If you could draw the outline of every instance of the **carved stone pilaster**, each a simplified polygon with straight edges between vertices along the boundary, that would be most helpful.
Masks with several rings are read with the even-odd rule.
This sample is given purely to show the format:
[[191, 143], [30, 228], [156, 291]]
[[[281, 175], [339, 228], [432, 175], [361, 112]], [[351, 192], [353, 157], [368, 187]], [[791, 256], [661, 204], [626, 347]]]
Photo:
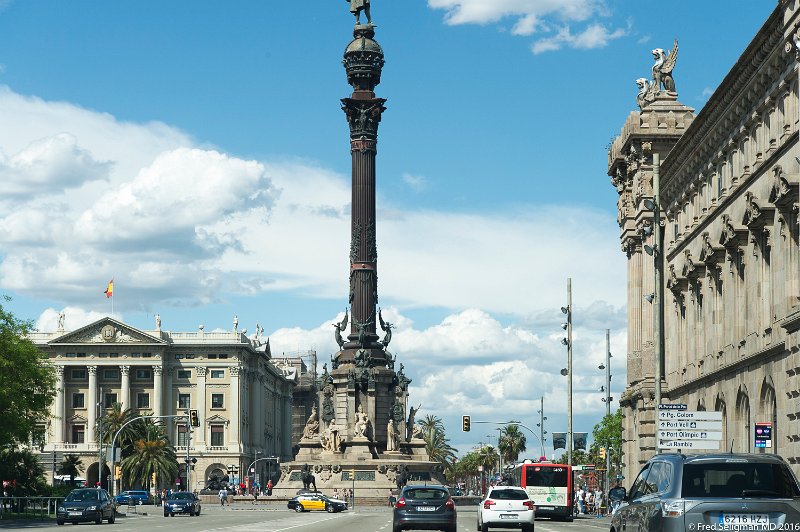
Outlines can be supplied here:
[[199, 377], [206, 377], [207, 373], [207, 368], [205, 367], [200, 366], [195, 368], [197, 373], [198, 378]]

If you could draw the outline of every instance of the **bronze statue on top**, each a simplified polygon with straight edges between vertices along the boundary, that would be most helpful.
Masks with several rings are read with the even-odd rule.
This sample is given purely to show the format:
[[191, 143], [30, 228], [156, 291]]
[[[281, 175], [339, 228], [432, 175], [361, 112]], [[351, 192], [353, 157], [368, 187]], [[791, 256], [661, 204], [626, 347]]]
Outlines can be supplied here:
[[367, 18], [368, 25], [372, 25], [370, 11], [370, 0], [347, 0], [350, 5], [350, 12], [356, 15], [356, 25], [360, 25], [360, 14], [362, 10], [363, 10]]

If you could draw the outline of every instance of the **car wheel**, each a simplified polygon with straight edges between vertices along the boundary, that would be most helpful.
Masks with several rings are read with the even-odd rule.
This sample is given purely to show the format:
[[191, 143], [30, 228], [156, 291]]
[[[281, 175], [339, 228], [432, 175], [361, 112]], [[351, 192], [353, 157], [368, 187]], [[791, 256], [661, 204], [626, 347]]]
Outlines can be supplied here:
[[197, 516], [201, 515], [200, 514], [200, 510], [199, 507], [195, 514]]
[[401, 527], [403, 526], [395, 525], [393, 527], [393, 532], [402, 532], [403, 528]]
[[335, 509], [332, 505], [328, 504], [326, 504], [325, 510], [329, 513], [334, 513]]
[[61, 526], [65, 524], [65, 521], [61, 519], [57, 519], [57, 525]]
[[95, 519], [95, 524], [102, 524], [103, 517], [102, 516], [102, 512], [98, 512], [98, 513]]
[[483, 523], [481, 527], [481, 532], [488, 532], [489, 528], [487, 524]]
[[169, 513], [168, 512], [164, 512], [164, 517], [169, 517]]
[[534, 526], [531, 524], [524, 524], [522, 527], [522, 532], [533, 532], [534, 530]]
[[115, 520], [115, 511], [112, 511], [112, 513], [110, 517], [108, 519], [108, 524], [114, 524]]
[[298, 513], [300, 513], [304, 511], [303, 505], [298, 503], [295, 507], [295, 511]]
[[193, 510], [190, 510], [189, 512], [189, 516], [192, 517], [194, 517], [195, 514]]
[[175, 515], [175, 514], [171, 512], [170, 515], [170, 517], [174, 517]]

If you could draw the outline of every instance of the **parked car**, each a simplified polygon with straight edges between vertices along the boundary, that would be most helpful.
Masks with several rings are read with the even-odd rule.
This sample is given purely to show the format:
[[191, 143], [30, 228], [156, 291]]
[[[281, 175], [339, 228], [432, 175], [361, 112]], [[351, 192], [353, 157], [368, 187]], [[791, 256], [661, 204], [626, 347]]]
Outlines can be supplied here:
[[147, 491], [139, 490], [130, 490], [128, 491], [124, 491], [116, 496], [115, 499], [118, 505], [130, 505], [132, 500], [135, 505], [150, 504], [151, 502], [150, 495]]
[[490, 527], [497, 528], [519, 528], [524, 532], [533, 532], [534, 526], [535, 507], [524, 488], [513, 486], [496, 486], [489, 489], [485, 498], [480, 504], [477, 514], [477, 528], [482, 532], [487, 532]]
[[611, 532], [666, 532], [709, 529], [726, 530], [780, 530], [784, 524], [800, 524], [800, 487], [789, 466], [781, 457], [771, 454], [731, 454], [698, 455], [664, 454], [656, 455], [645, 464], [633, 483], [629, 492], [624, 487], [612, 488], [609, 493], [609, 499], [620, 504], [612, 516]]
[[332, 513], [347, 510], [347, 503], [338, 499], [330, 498], [321, 493], [311, 493], [296, 496], [288, 501], [287, 507], [298, 512], [318, 510], [323, 510]]
[[57, 508], [56, 515], [57, 525], [64, 525], [66, 521], [75, 524], [82, 522], [92, 521], [99, 525], [105, 519], [110, 524], [115, 522], [115, 506], [111, 497], [106, 490], [102, 489], [81, 488], [72, 490]]
[[457, 515], [454, 502], [449, 493], [447, 487], [438, 485], [407, 485], [401, 490], [393, 511], [393, 532], [398, 532], [405, 529], [441, 530], [447, 532], [457, 532]]
[[168, 516], [173, 517], [177, 514], [187, 514], [190, 516], [199, 516], [201, 511], [201, 504], [198, 496], [190, 492], [174, 492], [166, 498], [163, 505], [164, 513], [164, 517]]

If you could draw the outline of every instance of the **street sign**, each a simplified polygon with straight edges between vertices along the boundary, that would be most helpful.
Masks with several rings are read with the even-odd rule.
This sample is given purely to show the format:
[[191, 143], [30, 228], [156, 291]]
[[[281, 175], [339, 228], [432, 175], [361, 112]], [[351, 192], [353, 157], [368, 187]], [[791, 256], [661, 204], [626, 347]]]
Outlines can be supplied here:
[[722, 440], [722, 432], [700, 431], [680, 431], [658, 430], [658, 438], [664, 440], [715, 440], [719, 441]]
[[755, 422], [755, 448], [772, 448], [772, 422]]
[[680, 410], [684, 411], [688, 409], [688, 405], [686, 404], [667, 404], [661, 403], [658, 407], [659, 410]]
[[659, 440], [658, 447], [660, 449], [679, 449], [702, 450], [719, 450], [720, 444], [719, 440]]
[[715, 430], [719, 431], [722, 428], [721, 421], [705, 421], [683, 420], [659, 420], [658, 425], [658, 430]]
[[664, 411], [659, 411], [659, 420], [699, 421], [722, 421], [722, 412], [710, 411], [691, 411], [669, 410]]

